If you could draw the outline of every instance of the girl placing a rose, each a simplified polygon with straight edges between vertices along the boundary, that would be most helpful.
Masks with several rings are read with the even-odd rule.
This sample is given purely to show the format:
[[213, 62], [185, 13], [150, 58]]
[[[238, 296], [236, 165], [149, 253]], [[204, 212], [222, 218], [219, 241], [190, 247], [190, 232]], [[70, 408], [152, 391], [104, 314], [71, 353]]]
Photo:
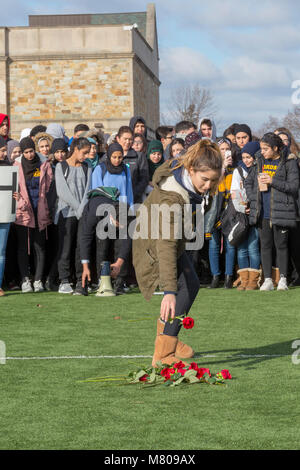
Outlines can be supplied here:
[[[133, 262], [139, 287], [145, 298], [149, 301], [158, 286], [165, 292], [161, 303], [160, 316], [157, 322], [157, 333], [152, 363], [154, 367], [158, 361], [168, 364], [178, 362], [178, 358], [188, 358], [193, 357], [194, 353], [193, 349], [178, 340], [178, 336], [184, 316], [188, 313], [197, 295], [199, 288], [199, 280], [195, 272], [192, 262], [186, 252], [186, 228], [191, 225], [185, 209], [188, 207], [200, 214], [200, 223], [196, 223], [196, 230], [203, 242], [204, 230], [204, 212], [206, 203], [211, 199], [210, 194], [214, 192], [219, 182], [222, 172], [223, 161], [218, 146], [209, 140], [202, 140], [189, 148], [185, 154], [172, 161], [167, 161], [156, 170], [152, 180], [154, 189], [140, 207], [137, 217], [135, 232], [133, 238]], [[164, 215], [161, 211], [163, 207], [168, 210]]]

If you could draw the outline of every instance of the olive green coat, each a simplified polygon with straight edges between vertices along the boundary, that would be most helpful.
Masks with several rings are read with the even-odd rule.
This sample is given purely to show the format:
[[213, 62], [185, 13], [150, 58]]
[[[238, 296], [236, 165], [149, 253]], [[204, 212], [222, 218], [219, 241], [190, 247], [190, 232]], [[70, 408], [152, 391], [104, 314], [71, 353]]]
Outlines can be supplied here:
[[[189, 203], [189, 196], [187, 191], [176, 181], [168, 162], [166, 162], [156, 170], [152, 181], [154, 186], [153, 190], [138, 210], [134, 237], [133, 242], [133, 262], [139, 287], [144, 297], [149, 300], [157, 287], [164, 291], [168, 291], [177, 292], [177, 259], [184, 252], [186, 240], [183, 235], [193, 228], [184, 226], [186, 222], [181, 214], [183, 214], [184, 205]], [[174, 210], [170, 214], [170, 234], [166, 239], [162, 229], [162, 214], [156, 205], [164, 205], [169, 206], [173, 206]], [[157, 228], [156, 236], [151, 231], [151, 225]], [[182, 230], [182, 237], [176, 236], [177, 230]], [[143, 238], [137, 236], [143, 231]]]

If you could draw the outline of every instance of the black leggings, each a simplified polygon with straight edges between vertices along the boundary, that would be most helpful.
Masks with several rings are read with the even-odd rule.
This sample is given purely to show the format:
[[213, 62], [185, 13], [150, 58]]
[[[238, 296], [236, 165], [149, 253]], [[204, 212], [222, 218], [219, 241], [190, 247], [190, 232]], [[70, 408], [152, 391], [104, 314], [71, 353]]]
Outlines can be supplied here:
[[80, 255], [80, 240], [82, 228], [81, 219], [79, 222], [76, 217], [72, 217], [64, 218], [60, 212], [58, 223], [59, 250], [58, 259], [58, 272], [60, 281], [71, 281], [73, 267], [75, 267], [75, 273], [77, 282], [80, 281], [82, 274], [82, 265]]
[[264, 276], [266, 278], [271, 278], [272, 276], [273, 242], [276, 250], [276, 264], [279, 269], [280, 275], [287, 276], [288, 266], [288, 238], [289, 232], [288, 228], [274, 225], [270, 227], [270, 219], [262, 219], [259, 224], [259, 232], [261, 252], [261, 259]]
[[[200, 287], [200, 283], [192, 262], [186, 252], [183, 252], [177, 262], [178, 291], [176, 297], [175, 315], [184, 318], [189, 311], [198, 293]], [[181, 321], [177, 319], [174, 319], [173, 323], [167, 322], [164, 329], [163, 334], [170, 336], [177, 336], [181, 328]]]
[[46, 239], [45, 230], [39, 231], [39, 228], [31, 228], [16, 224], [17, 245], [18, 261], [19, 269], [22, 281], [26, 277], [30, 277], [30, 254], [33, 247], [33, 251], [35, 264], [35, 274], [34, 279], [35, 281], [42, 280], [44, 272], [45, 262], [45, 253]]

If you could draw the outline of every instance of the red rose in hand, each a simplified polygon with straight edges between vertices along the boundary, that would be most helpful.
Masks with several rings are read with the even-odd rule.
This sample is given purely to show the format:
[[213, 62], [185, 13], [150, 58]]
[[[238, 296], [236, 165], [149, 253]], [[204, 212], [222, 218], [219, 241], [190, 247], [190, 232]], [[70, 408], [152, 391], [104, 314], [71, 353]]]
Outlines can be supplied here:
[[139, 381], [144, 382], [146, 382], [148, 379], [149, 375], [147, 374], [146, 374], [140, 378]]
[[194, 319], [190, 317], [185, 317], [182, 322], [184, 328], [187, 329], [192, 329], [194, 326]]
[[222, 372], [221, 373], [224, 379], [232, 379], [232, 377], [230, 373], [229, 374], [229, 370], [224, 369], [220, 371]]

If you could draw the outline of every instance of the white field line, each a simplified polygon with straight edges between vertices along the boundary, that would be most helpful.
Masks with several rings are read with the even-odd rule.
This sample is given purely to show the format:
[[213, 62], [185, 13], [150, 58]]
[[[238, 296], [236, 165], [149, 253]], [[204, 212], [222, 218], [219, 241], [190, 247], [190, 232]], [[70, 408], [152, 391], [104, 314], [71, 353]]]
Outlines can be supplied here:
[[[15, 357], [0, 357], [0, 361], [3, 360], [51, 360], [90, 359], [136, 359], [153, 358], [149, 355], [112, 355], [96, 355], [92, 356], [80, 355], [76, 355], [74, 356], [49, 356]], [[225, 356], [213, 354], [206, 354], [208, 355], [193, 356], [198, 359], [205, 358], [218, 358], [222, 359], [243, 358], [268, 358], [285, 357], [289, 357], [291, 354], [275, 354], [271, 355], [265, 354], [251, 354], [247, 355], [245, 354], [227, 355]]]

